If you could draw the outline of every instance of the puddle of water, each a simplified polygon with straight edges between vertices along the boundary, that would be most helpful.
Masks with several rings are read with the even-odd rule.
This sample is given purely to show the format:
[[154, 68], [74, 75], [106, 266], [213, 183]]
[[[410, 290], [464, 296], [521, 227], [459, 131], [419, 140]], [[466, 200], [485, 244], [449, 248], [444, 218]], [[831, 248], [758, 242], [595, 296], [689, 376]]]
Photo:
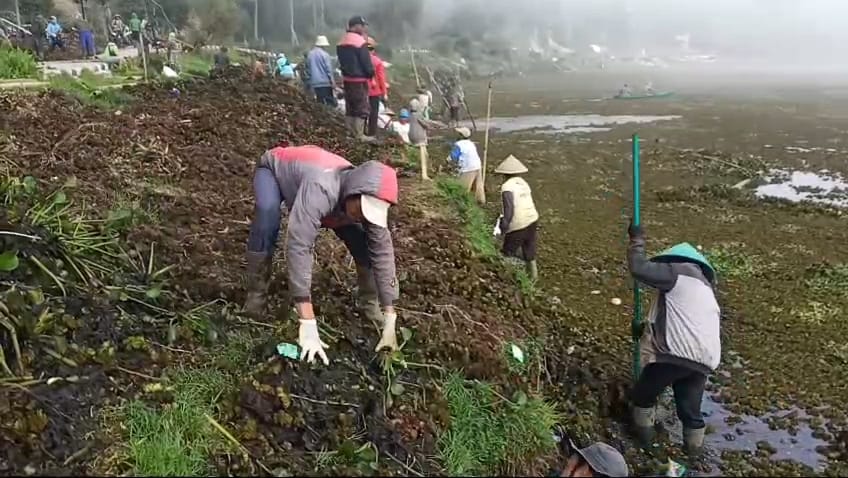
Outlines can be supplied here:
[[[491, 127], [503, 133], [531, 130], [546, 130], [539, 132], [558, 134], [591, 133], [589, 132], [610, 131], [608, 126], [630, 124], [639, 124], [680, 119], [681, 116], [618, 115], [614, 116], [608, 116], [593, 114], [583, 115], [533, 115], [513, 117], [501, 117], [491, 118], [490, 123]], [[471, 126], [469, 122], [466, 126]]]
[[848, 207], [848, 182], [838, 174], [823, 170], [816, 173], [811, 172], [773, 170], [764, 179], [769, 183], [758, 186], [755, 190], [755, 196], [760, 197], [782, 198], [795, 202], [807, 201], [841, 207]]
[[549, 129], [540, 130], [537, 132], [544, 134], [579, 134], [599, 132], [604, 132], [611, 131], [613, 128], [600, 127], [581, 126], [577, 127], [570, 127], [559, 130], [555, 130]]
[[[793, 436], [788, 430], [771, 430], [766, 420], [776, 417], [785, 417], [791, 413], [797, 414], [797, 418], [802, 419], [808, 417], [801, 409], [786, 410], [770, 414], [762, 418], [748, 415], [739, 415], [733, 414], [706, 394], [702, 406], [702, 412], [708, 425], [715, 430], [706, 437], [706, 444], [711, 447], [720, 450], [757, 452], [757, 442], [766, 441], [776, 452], [770, 456], [774, 460], [789, 460], [803, 464], [818, 471], [823, 471], [826, 465], [826, 459], [816, 451], [818, 447], [826, 447], [828, 443], [813, 436], [813, 430], [805, 423], [798, 423], [797, 433]], [[734, 421], [742, 420], [730, 426], [727, 421], [732, 416]]]
[[[720, 453], [724, 451], [757, 452], [759, 442], [766, 442], [775, 451], [770, 457], [774, 461], [787, 460], [803, 464], [819, 472], [824, 470], [827, 464], [826, 458], [817, 451], [817, 447], [827, 447], [828, 443], [813, 436], [813, 430], [802, 420], [810, 417], [801, 409], [783, 410], [760, 417], [735, 414], [726, 409], [723, 405], [715, 401], [709, 393], [705, 393], [701, 407], [705, 422], [713, 430], [705, 438], [706, 448]], [[657, 418], [663, 425], [672, 441], [679, 444], [683, 442], [681, 425], [675, 414], [675, 408], [671, 391], [667, 390], [660, 400], [660, 405], [657, 409]], [[798, 420], [796, 427], [797, 432], [794, 436], [786, 429], [771, 430], [767, 420], [786, 417], [793, 413]], [[720, 476], [718, 467], [721, 463], [720, 456], [715, 456], [714, 469], [706, 476]]]

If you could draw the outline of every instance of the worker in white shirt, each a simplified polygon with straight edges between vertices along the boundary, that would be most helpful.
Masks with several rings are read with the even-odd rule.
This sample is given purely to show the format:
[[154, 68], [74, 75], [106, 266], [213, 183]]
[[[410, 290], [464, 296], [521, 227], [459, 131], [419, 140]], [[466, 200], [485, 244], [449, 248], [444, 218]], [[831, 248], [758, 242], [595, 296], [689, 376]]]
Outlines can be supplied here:
[[433, 99], [432, 93], [427, 88], [422, 86], [417, 88], [417, 92], [418, 94], [416, 98], [419, 103], [423, 117], [428, 120], [431, 118], [431, 107]]
[[515, 156], [510, 155], [495, 169], [495, 173], [506, 176], [506, 181], [502, 184], [500, 189], [503, 203], [503, 213], [495, 230], [496, 235], [504, 234], [502, 253], [506, 256], [524, 261], [528, 275], [534, 282], [538, 277], [538, 271], [536, 259], [537, 239], [537, 224], [539, 216], [534, 203], [530, 186], [520, 175], [529, 171]]
[[454, 144], [450, 153], [449, 159], [456, 163], [459, 170], [459, 180], [466, 189], [474, 194], [475, 198], [479, 204], [483, 205], [486, 203], [482, 172], [482, 163], [475, 144], [470, 140], [471, 132], [469, 128], [465, 127], [454, 128], [460, 137]]

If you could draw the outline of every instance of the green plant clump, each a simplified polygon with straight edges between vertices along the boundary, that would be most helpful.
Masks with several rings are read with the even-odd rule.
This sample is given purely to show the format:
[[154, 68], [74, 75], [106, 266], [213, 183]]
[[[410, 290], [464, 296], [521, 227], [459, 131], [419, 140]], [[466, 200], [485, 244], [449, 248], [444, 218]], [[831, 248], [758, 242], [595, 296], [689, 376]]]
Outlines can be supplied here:
[[5, 47], [0, 47], [0, 79], [26, 79], [38, 77], [38, 69], [36, 61], [32, 54], [22, 49]]
[[756, 274], [759, 265], [756, 256], [746, 253], [744, 243], [729, 243], [719, 244], [707, 251], [706, 256], [718, 273], [719, 278], [726, 279], [744, 279], [749, 278]]
[[556, 448], [552, 433], [553, 428], [560, 418], [553, 405], [542, 400], [528, 397], [519, 391], [514, 402], [501, 399], [489, 384], [467, 381], [459, 374], [451, 374], [444, 384], [444, 393], [449, 405], [451, 421], [449, 429], [439, 439], [439, 454], [449, 474], [453, 476], [493, 476], [529, 472], [528, 466], [538, 457], [551, 452]]
[[174, 402], [158, 410], [138, 401], [132, 402], [126, 409], [125, 420], [128, 433], [128, 458], [133, 467], [133, 474], [137, 476], [210, 476], [208, 456], [217, 448], [224, 444], [205, 416], [213, 414], [215, 404], [221, 395], [230, 391], [233, 383], [227, 375], [216, 369], [185, 369], [177, 372], [173, 379]]
[[823, 268], [815, 272], [814, 276], [806, 282], [811, 290], [824, 296], [837, 295], [848, 295], [848, 264], [838, 264]]

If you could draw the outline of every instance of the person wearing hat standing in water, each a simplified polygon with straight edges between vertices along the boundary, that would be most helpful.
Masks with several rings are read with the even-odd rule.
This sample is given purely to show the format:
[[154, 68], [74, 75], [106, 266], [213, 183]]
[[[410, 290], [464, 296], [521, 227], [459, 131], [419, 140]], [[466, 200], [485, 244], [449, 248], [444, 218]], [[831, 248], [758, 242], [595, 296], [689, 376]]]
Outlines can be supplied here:
[[638, 282], [657, 290], [658, 294], [653, 302], [642, 331], [641, 344], [641, 374], [630, 394], [634, 426], [642, 447], [651, 447], [655, 433], [655, 407], [659, 396], [666, 387], [672, 386], [678, 418], [682, 421], [684, 448], [690, 456], [698, 456], [703, 448], [705, 428], [701, 405], [707, 378], [719, 365], [721, 353], [720, 332], [720, 309], [715, 296], [716, 271], [704, 256], [688, 243], [679, 244], [648, 260], [645, 251], [645, 235], [642, 227], [631, 224], [628, 229], [629, 238], [628, 263], [631, 274]]
[[465, 127], [459, 127], [454, 129], [458, 133], [459, 138], [454, 144], [449, 155], [449, 159], [456, 163], [459, 169], [459, 180], [468, 192], [472, 192], [479, 204], [484, 205], [486, 201], [482, 173], [482, 163], [475, 144], [470, 140], [471, 132], [469, 128]]
[[337, 45], [337, 56], [343, 79], [344, 96], [346, 108], [346, 124], [351, 132], [356, 136], [362, 139], [365, 135], [365, 123], [370, 114], [368, 81], [375, 76], [375, 71], [366, 42], [367, 32], [367, 22], [363, 16], [353, 16], [348, 23], [348, 30]]
[[537, 238], [537, 224], [539, 216], [533, 200], [530, 186], [520, 175], [529, 171], [515, 156], [510, 155], [495, 169], [495, 173], [503, 175], [507, 178], [500, 188], [503, 204], [503, 213], [495, 230], [496, 235], [502, 232], [504, 236], [502, 252], [505, 256], [522, 260], [525, 264], [527, 272], [531, 280], [535, 281], [538, 277], [538, 269], [536, 260]]
[[579, 477], [584, 478], [605, 477], [624, 478], [630, 476], [627, 464], [621, 453], [613, 447], [603, 442], [597, 442], [584, 448], [577, 448], [573, 441], [569, 440], [570, 455], [564, 469], [552, 471], [548, 476], [555, 477]]
[[247, 246], [247, 298], [244, 311], [256, 317], [265, 310], [274, 254], [280, 227], [282, 202], [289, 211], [286, 232], [286, 255], [289, 289], [300, 323], [298, 343], [302, 349], [300, 357], [312, 362], [316, 355], [327, 365], [326, 346], [320, 339], [311, 298], [312, 274], [315, 242], [321, 227], [330, 228], [345, 244], [352, 255], [356, 265], [361, 312], [383, 330], [377, 349], [398, 350], [395, 326], [397, 317], [394, 306], [399, 294], [393, 245], [387, 223], [388, 209], [398, 201], [398, 184], [395, 170], [378, 161], [371, 161], [355, 166], [343, 158], [317, 146], [276, 147], [263, 154], [257, 164], [254, 177], [255, 208]]
[[325, 49], [330, 46], [327, 37], [323, 35], [319, 35], [316, 39], [315, 45], [310, 51], [307, 56], [307, 68], [309, 77], [310, 85], [315, 94], [317, 101], [322, 104], [336, 108], [337, 102], [334, 94], [335, 84], [331, 58]]
[[370, 112], [368, 120], [368, 136], [376, 136], [379, 126], [380, 106], [386, 102], [388, 94], [389, 85], [386, 73], [386, 69], [383, 62], [376, 53], [375, 50], [377, 44], [375, 39], [369, 36], [367, 40], [368, 49], [370, 53], [373, 66], [376, 74], [369, 81], [369, 102]]

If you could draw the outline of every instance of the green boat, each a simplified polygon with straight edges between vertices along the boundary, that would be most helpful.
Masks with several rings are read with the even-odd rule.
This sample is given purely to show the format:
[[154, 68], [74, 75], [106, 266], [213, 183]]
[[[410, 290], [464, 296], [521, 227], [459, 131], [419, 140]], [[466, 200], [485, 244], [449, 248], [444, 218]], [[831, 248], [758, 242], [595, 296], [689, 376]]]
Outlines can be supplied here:
[[663, 92], [658, 92], [653, 94], [647, 95], [633, 95], [625, 96], [617, 95], [613, 97], [613, 99], [628, 100], [650, 99], [653, 98], [664, 98], [672, 96], [675, 93], [672, 91], [667, 91]]

